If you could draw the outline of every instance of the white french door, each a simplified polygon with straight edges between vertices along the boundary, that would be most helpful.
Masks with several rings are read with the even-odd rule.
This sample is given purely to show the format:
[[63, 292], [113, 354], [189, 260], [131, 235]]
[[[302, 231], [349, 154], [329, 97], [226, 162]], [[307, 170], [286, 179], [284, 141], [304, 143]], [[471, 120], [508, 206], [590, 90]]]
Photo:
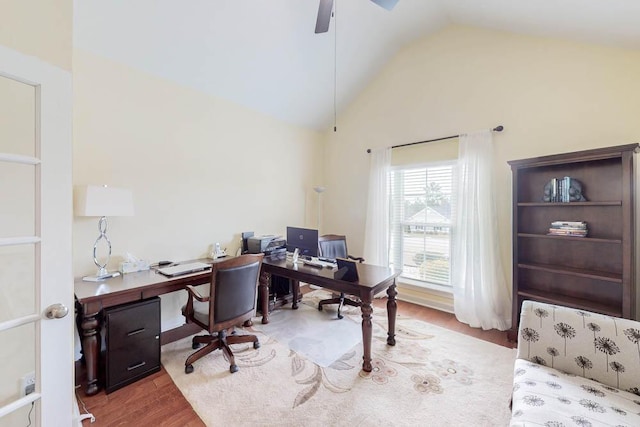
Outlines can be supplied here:
[[72, 426], [74, 385], [73, 376], [73, 283], [71, 261], [72, 186], [71, 177], [71, 74], [37, 59], [0, 46], [0, 362], [0, 426]]

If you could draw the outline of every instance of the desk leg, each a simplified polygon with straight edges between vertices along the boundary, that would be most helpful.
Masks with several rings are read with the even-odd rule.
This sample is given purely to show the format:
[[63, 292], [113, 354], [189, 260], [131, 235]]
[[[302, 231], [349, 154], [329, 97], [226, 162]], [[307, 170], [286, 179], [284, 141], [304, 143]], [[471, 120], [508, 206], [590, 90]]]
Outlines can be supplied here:
[[291, 285], [293, 298], [292, 305], [292, 309], [295, 309], [294, 310], [298, 309], [298, 303], [299, 291], [300, 287], [299, 285], [299, 281], [294, 279], [291, 279]]
[[393, 346], [396, 344], [395, 337], [395, 324], [396, 322], [397, 308], [396, 298], [397, 294], [396, 285], [394, 282], [387, 290], [388, 299], [387, 301], [388, 323], [388, 333], [387, 344]]
[[262, 306], [261, 308], [263, 316], [262, 319], [262, 324], [269, 324], [269, 285], [271, 277], [271, 273], [265, 272], [263, 268], [260, 273], [259, 284], [259, 290], [261, 298]]
[[363, 297], [361, 306], [362, 316], [363, 353], [363, 370], [366, 372], [372, 372], [371, 356], [372, 334], [372, 323], [371, 319], [372, 311], [371, 301], [365, 301]]
[[85, 392], [88, 396], [94, 395], [99, 391], [98, 380], [98, 368], [101, 343], [100, 334], [101, 323], [100, 318], [100, 309], [86, 305], [82, 307], [80, 324], [82, 339], [82, 348], [86, 366], [87, 384]]

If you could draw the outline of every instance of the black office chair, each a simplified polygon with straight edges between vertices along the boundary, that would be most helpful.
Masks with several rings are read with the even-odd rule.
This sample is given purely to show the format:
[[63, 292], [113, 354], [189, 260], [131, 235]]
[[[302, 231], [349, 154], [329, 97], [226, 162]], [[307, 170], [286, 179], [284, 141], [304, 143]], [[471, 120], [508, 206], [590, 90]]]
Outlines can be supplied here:
[[248, 254], [214, 263], [212, 269], [212, 279], [207, 293], [190, 285], [186, 287], [188, 294], [188, 302], [181, 310], [188, 323], [195, 323], [207, 331], [207, 335], [195, 336], [192, 341], [192, 348], [197, 349], [203, 344], [207, 345], [189, 356], [185, 362], [185, 373], [189, 374], [194, 370], [193, 363], [216, 349], [222, 349], [230, 363], [230, 373], [238, 371], [230, 345], [234, 344], [252, 342], [255, 350], [260, 347], [258, 339], [255, 335], [235, 335], [234, 327], [243, 323], [248, 324], [255, 313], [258, 282], [263, 254]]
[[[318, 240], [319, 256], [323, 258], [327, 258], [331, 259], [342, 258], [352, 259], [361, 263], [365, 260], [362, 258], [349, 255], [347, 250], [346, 237], [342, 235], [327, 234], [319, 237]], [[338, 312], [337, 317], [342, 320], [343, 317], [341, 311], [344, 304], [356, 307], [360, 307], [362, 302], [346, 298], [344, 292], [341, 292], [339, 296], [329, 299], [321, 300], [318, 305], [318, 310], [322, 311], [324, 305], [331, 304], [338, 304]]]

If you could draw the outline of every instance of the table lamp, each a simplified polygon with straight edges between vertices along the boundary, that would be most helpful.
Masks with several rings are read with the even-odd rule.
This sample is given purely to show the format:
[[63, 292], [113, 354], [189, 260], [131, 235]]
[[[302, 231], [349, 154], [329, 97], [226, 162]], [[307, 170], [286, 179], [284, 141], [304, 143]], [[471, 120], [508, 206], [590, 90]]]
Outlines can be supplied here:
[[[120, 272], [109, 272], [106, 267], [109, 261], [111, 254], [111, 243], [106, 235], [107, 229], [107, 216], [133, 216], [134, 212], [132, 190], [105, 186], [88, 185], [76, 187], [74, 206], [74, 211], [76, 216], [95, 217], [100, 217], [98, 224], [99, 235], [95, 242], [93, 249], [93, 258], [98, 270], [95, 276], [87, 276], [82, 279], [86, 281], [98, 281], [117, 276]], [[106, 259], [102, 265], [98, 260], [97, 255], [97, 248], [102, 239], [107, 245], [108, 251]]]

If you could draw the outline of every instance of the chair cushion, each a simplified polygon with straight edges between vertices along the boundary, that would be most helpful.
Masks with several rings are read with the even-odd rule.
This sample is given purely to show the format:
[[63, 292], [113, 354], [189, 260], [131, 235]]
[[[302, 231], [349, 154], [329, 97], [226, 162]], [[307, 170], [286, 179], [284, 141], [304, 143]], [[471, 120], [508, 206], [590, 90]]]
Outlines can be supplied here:
[[523, 302], [520, 319], [518, 352], [517, 357], [573, 374], [596, 380], [606, 385], [628, 391], [637, 392], [640, 388], [640, 322], [575, 309], [562, 306], [546, 304], [527, 300]]
[[567, 374], [552, 368], [516, 358], [514, 370], [514, 384], [511, 426], [640, 426], [640, 396], [599, 383], [595, 381], [571, 374]]

